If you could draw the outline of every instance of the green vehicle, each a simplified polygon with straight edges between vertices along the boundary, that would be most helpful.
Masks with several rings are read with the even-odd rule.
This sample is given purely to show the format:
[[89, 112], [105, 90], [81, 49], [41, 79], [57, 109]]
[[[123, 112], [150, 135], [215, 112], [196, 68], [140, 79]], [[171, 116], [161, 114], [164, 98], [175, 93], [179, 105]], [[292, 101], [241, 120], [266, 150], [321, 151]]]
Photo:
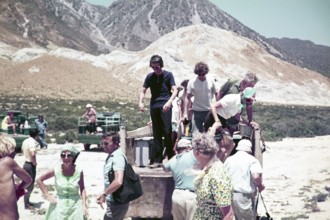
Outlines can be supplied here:
[[[30, 113], [24, 114], [19, 110], [9, 110], [0, 114], [0, 123], [2, 123], [2, 120], [7, 116], [9, 112], [12, 112], [14, 116], [13, 121], [17, 126], [16, 127], [16, 135], [14, 135], [14, 132], [12, 128], [10, 128], [7, 130], [3, 130], [1, 126], [0, 127], [0, 131], [1, 133], [5, 133], [9, 135], [15, 139], [16, 143], [16, 152], [20, 152], [21, 151], [22, 143], [25, 139], [29, 137], [29, 130], [33, 128], [36, 128], [35, 123], [35, 119], [39, 118], [37, 117], [39, 116], [28, 114]], [[26, 125], [28, 124], [29, 126]]]
[[92, 144], [98, 145], [97, 146], [97, 148], [101, 148], [101, 140], [103, 133], [111, 131], [116, 131], [117, 133], [120, 129], [120, 126], [122, 126], [122, 120], [121, 116], [119, 112], [115, 112], [111, 113], [109, 112], [106, 112], [102, 113], [97, 113], [96, 118], [96, 124], [97, 132], [95, 133], [89, 133], [86, 128], [87, 128], [87, 123], [85, 119], [86, 118], [80, 117], [78, 119], [78, 133], [77, 137], [79, 142], [84, 144], [84, 148], [85, 150], [89, 150]]

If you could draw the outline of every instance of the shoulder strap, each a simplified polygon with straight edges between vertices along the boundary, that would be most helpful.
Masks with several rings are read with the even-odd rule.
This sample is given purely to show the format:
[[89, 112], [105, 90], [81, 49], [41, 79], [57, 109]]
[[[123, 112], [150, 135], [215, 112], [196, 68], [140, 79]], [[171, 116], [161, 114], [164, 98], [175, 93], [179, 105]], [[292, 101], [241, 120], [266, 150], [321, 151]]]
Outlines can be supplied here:
[[[127, 161], [124, 155], [122, 153], [122, 156], [124, 157], [125, 163], [125, 165], [124, 172], [127, 166]], [[110, 157], [113, 157], [113, 155], [108, 155], [107, 159], [106, 157], [106, 163]], [[113, 163], [109, 172], [110, 174], [110, 172], [114, 172], [113, 169]]]

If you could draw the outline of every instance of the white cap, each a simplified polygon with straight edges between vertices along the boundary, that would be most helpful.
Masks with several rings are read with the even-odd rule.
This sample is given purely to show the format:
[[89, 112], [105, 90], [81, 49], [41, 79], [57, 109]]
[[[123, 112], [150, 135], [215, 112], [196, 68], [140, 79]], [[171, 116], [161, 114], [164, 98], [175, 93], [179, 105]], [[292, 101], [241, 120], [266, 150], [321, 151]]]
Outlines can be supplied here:
[[237, 145], [236, 150], [241, 151], [252, 152], [252, 145], [251, 141], [247, 139], [244, 139], [238, 142], [238, 147]]
[[91, 104], [87, 104], [86, 107], [87, 108], [91, 108], [93, 106]]
[[191, 142], [190, 140], [184, 139], [180, 139], [177, 145], [177, 148], [185, 148], [192, 147]]

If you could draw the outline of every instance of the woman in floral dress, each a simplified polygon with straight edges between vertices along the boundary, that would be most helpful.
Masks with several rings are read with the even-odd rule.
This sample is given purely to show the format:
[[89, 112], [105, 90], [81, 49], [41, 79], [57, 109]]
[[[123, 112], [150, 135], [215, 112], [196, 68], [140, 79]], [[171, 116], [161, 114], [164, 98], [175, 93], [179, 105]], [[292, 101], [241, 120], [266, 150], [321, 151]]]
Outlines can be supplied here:
[[[58, 165], [54, 169], [47, 172], [40, 176], [37, 180], [37, 182], [45, 197], [50, 203], [50, 205], [45, 218], [47, 220], [84, 220], [88, 216], [86, 200], [86, 194], [84, 184], [83, 170], [80, 167], [75, 165], [75, 161], [79, 154], [79, 151], [72, 146], [66, 146], [61, 152], [62, 164]], [[55, 176], [55, 182], [56, 196], [49, 194], [48, 190], [46, 186], [43, 181], [44, 181]]]
[[195, 192], [197, 196], [197, 208], [194, 216], [194, 220], [227, 220], [232, 219], [233, 216], [231, 211], [232, 191], [232, 185], [231, 180], [222, 163], [216, 156], [219, 148], [214, 139], [213, 135], [203, 133], [201, 134], [196, 134], [193, 139], [192, 144], [194, 154], [199, 164], [199, 168], [201, 169], [194, 182], [195, 186]]

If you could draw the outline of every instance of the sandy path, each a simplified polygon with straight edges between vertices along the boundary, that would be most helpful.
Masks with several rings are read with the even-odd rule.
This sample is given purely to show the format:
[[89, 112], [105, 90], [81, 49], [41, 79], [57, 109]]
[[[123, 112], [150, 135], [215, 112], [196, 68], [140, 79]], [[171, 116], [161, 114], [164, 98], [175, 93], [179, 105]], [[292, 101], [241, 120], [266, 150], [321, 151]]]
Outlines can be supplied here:
[[[330, 192], [324, 188], [330, 187], [330, 136], [312, 138], [286, 139], [279, 142], [266, 142], [270, 148], [264, 154], [264, 180], [266, 187], [263, 195], [268, 211], [275, 220], [280, 219], [305, 219], [330, 220]], [[96, 195], [103, 189], [103, 164], [107, 154], [100, 152], [88, 152], [82, 151], [77, 161], [83, 168], [85, 177], [85, 183], [89, 200], [89, 207], [90, 219], [96, 220], [103, 219], [104, 210], [97, 206], [95, 201]], [[42, 198], [40, 189], [36, 187], [31, 197], [31, 201], [37, 204], [36, 211], [24, 210], [22, 198], [18, 202], [21, 219], [26, 220], [42, 220], [48, 205], [46, 201]], [[49, 145], [48, 150], [40, 150], [38, 153], [38, 163], [37, 176], [47, 169], [53, 168], [55, 164], [60, 162], [59, 154], [60, 150], [63, 145]], [[327, 195], [325, 202], [313, 202], [309, 201], [314, 196], [321, 194]], [[17, 154], [16, 161], [22, 166], [24, 162], [22, 155]], [[264, 214], [265, 212], [260, 202], [259, 213]], [[75, 145], [78, 149], [83, 150], [82, 144]], [[46, 183], [52, 184], [54, 180], [50, 180]]]

